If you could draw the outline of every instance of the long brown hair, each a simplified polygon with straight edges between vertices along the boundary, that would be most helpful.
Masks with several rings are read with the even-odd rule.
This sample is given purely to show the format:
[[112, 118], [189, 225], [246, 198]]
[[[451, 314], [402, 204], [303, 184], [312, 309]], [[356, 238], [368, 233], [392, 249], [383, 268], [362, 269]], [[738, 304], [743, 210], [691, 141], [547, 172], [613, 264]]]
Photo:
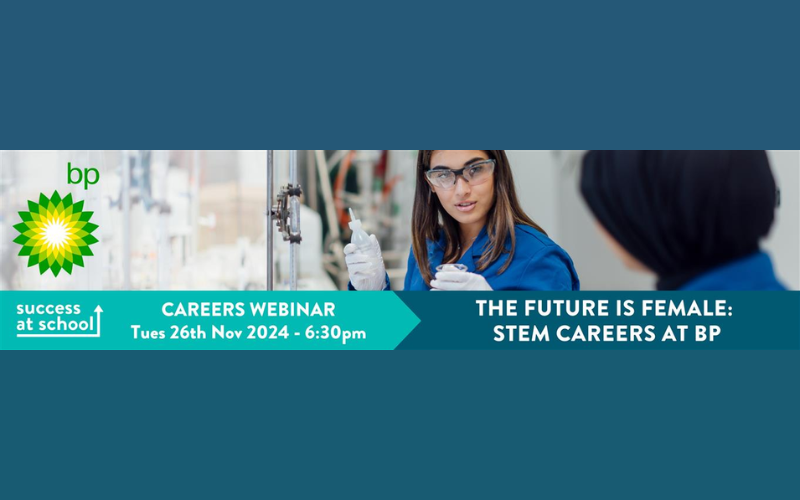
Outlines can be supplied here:
[[[443, 263], [456, 262], [460, 257], [460, 224], [446, 212], [428, 183], [425, 174], [430, 168], [430, 162], [434, 150], [420, 150], [418, 156], [416, 190], [413, 210], [412, 225], [413, 252], [423, 278], [429, 286], [433, 278], [428, 257], [427, 240], [436, 241], [443, 230], [446, 244]], [[504, 150], [484, 150], [496, 163], [494, 174], [494, 204], [489, 211], [486, 229], [489, 240], [477, 265], [477, 270], [482, 271], [500, 258], [506, 251], [505, 246], [506, 240], [510, 239], [510, 249], [507, 261], [497, 273], [502, 274], [509, 266], [515, 253], [516, 238], [514, 228], [515, 224], [527, 225], [545, 234], [543, 229], [524, 213], [518, 201], [509, 161]]]

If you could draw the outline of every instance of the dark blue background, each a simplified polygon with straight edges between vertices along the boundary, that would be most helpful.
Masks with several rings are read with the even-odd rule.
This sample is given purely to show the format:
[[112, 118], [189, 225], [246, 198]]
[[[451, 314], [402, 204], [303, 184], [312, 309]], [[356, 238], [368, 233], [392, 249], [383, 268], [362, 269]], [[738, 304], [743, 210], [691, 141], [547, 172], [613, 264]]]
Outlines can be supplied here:
[[[396, 292], [421, 321], [397, 348], [404, 350], [622, 350], [800, 350], [800, 292], [582, 292], [576, 295], [572, 292], [474, 292], [447, 294], [431, 294], [415, 292]], [[526, 317], [525, 306], [527, 300], [551, 301], [570, 300], [574, 309], [576, 300], [591, 301], [596, 305], [604, 300], [608, 302], [607, 316], [570, 316], [566, 312], [556, 317], [557, 306], [552, 304], [550, 316], [540, 316], [537, 311]], [[664, 305], [665, 316], [656, 317], [654, 313], [642, 314], [645, 300], [673, 301], [677, 305], [684, 302], [687, 313], [695, 301], [701, 311], [706, 300], [712, 314], [717, 300], [724, 300], [726, 304], [725, 314], [732, 315], [719, 317], [667, 316], [668, 306]], [[627, 341], [593, 342], [588, 339], [590, 325], [605, 326], [653, 326], [654, 342], [635, 342], [627, 329], [620, 336]], [[487, 303], [482, 317], [476, 300], [491, 300], [496, 307], [502, 302], [516, 301], [516, 316], [490, 315]], [[713, 325], [722, 329], [713, 341], [695, 341], [695, 328], [702, 325], [708, 329]], [[495, 328], [499, 326], [528, 326], [527, 341], [519, 342], [520, 333], [505, 328], [503, 341], [496, 341]], [[616, 316], [616, 303], [632, 299], [636, 313], [633, 317]], [[541, 332], [547, 327], [550, 341], [532, 341], [534, 325]], [[578, 341], [566, 342], [560, 341], [556, 333], [562, 325], [570, 328], [562, 334], [567, 337], [577, 336]], [[672, 328], [677, 341], [662, 341], [668, 327]], [[679, 324], [688, 326], [684, 341], [680, 341]], [[587, 341], [580, 341], [578, 327]]]
[[800, 135], [800, 68], [797, 64], [798, 3], [682, 0], [656, 3], [632, 0], [539, 2], [436, 2], [413, 0], [399, 4], [378, 4], [364, 0], [339, 2], [153, 1], [119, 4], [91, 0], [78, 2], [6, 2], [0, 12], [0, 147], [4, 149], [261, 149], [291, 147], [419, 147], [444, 142], [480, 142], [521, 149], [795, 149]]
[[[519, 352], [255, 353], [148, 352], [0, 353], [0, 496], [7, 498], [533, 498], [798, 498], [800, 465], [799, 352], [633, 352]], [[408, 147], [481, 142], [524, 149], [655, 148], [797, 149], [800, 135], [797, 47], [797, 6], [778, 2], [551, 2], [547, 5], [492, 2], [379, 4], [363, 1], [341, 3], [145, 2], [126, 3], [90, 2], [5, 3], [0, 12], [0, 149], [121, 149], [125, 148], [260, 149], [283, 147]]]
[[2, 403], [1, 480], [4, 498], [495, 498], [796, 498], [800, 461], [799, 352], [391, 352], [69, 352], [3, 352], [0, 356]]

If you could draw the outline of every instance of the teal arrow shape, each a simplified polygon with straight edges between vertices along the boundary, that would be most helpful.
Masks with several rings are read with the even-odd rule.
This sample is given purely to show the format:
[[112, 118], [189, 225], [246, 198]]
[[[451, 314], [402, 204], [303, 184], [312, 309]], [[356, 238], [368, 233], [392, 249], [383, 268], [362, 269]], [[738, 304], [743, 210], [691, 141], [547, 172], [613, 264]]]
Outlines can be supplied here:
[[[3, 291], [2, 296], [2, 323], [0, 327], [0, 344], [6, 349], [203, 350], [394, 350], [421, 321], [398, 296], [390, 292], [166, 292], [159, 291], [112, 292], [29, 292]], [[27, 304], [69, 305], [80, 314], [17, 314], [18, 308]], [[84, 329], [72, 330], [42, 331], [37, 328], [41, 321], [58, 326], [58, 316], [69, 324], [84, 325]], [[29, 317], [34, 331], [19, 330]], [[314, 306], [323, 314], [313, 316]], [[281, 304], [287, 305], [286, 314], [282, 314]], [[192, 304], [197, 307], [192, 315]]]

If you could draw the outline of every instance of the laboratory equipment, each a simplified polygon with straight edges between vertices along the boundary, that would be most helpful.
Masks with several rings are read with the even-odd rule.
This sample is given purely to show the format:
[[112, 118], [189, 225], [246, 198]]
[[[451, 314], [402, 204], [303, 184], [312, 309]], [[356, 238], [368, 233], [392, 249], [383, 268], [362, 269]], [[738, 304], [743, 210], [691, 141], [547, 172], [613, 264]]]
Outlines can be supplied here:
[[272, 192], [274, 176], [273, 151], [267, 151], [267, 173], [268, 193], [267, 228], [268, 226], [267, 243], [268, 276], [267, 289], [272, 289], [272, 256], [273, 234], [271, 227], [274, 222], [283, 236], [283, 240], [290, 242], [290, 255], [289, 259], [290, 277], [290, 290], [297, 291], [297, 278], [299, 255], [299, 246], [302, 241], [300, 226], [300, 197], [302, 193], [302, 189], [298, 182], [297, 159], [297, 150], [290, 150], [289, 175], [289, 183], [281, 188], [276, 198], [277, 204], [272, 206]]
[[436, 267], [437, 272], [459, 272], [466, 273], [468, 270], [468, 266], [461, 264], [443, 264]]
[[362, 224], [360, 219], [356, 219], [352, 208], [349, 208], [350, 219], [349, 226], [352, 232], [351, 241], [362, 253], [367, 253], [371, 251], [373, 246], [372, 242], [369, 236], [362, 228]]

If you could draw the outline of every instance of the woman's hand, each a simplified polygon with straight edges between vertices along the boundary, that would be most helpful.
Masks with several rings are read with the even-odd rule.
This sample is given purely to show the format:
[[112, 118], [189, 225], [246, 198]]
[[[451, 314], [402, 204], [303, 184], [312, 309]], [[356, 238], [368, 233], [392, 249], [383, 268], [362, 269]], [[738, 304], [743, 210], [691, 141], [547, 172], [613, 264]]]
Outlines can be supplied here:
[[436, 274], [435, 278], [431, 283], [432, 291], [491, 291], [493, 290], [484, 277], [478, 274], [466, 272], [441, 271]]
[[351, 243], [344, 247], [345, 258], [352, 286], [359, 291], [383, 291], [386, 285], [386, 272], [381, 253], [380, 246], [375, 235], [369, 235], [372, 242], [372, 247], [363, 251]]

